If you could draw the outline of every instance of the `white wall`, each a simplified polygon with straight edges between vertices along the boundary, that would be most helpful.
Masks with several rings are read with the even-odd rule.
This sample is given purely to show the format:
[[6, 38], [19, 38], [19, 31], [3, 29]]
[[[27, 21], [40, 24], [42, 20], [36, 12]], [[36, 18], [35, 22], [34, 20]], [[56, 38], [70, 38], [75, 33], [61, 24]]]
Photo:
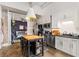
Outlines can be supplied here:
[[2, 25], [1, 22], [2, 10], [1, 5], [0, 8], [0, 50], [2, 46], [3, 37], [2, 28], [1, 29]]
[[0, 2], [0, 5], [6, 6], [17, 9], [25, 11], [27, 11], [27, 10], [29, 6], [27, 3], [23, 2]]
[[70, 33], [76, 33], [76, 29], [74, 25], [74, 21], [65, 21], [58, 23], [58, 27], [61, 29], [61, 33], [65, 33], [63, 32]]
[[[78, 19], [79, 15], [78, 12], [79, 14], [79, 3], [68, 3], [64, 2], [60, 2], [58, 3], [54, 3], [53, 5], [53, 2], [51, 7], [52, 9], [52, 17], [53, 15], [52, 22], [52, 28], [58, 28], [58, 23], [64, 21], [71, 21], [71, 19], [74, 23], [74, 26], [73, 24], [74, 28], [74, 30], [75, 28], [78, 33], [79, 29], [79, 19], [78, 21], [79, 17]], [[68, 30], [72, 29], [68, 27], [67, 29], [65, 28], [63, 29], [67, 30], [70, 29]], [[51, 13], [51, 11], [47, 13], [50, 15]], [[47, 8], [49, 9], [51, 8]], [[48, 17], [47, 19], [49, 19]], [[48, 11], [49, 11], [50, 10], [48, 10]], [[45, 14], [45, 16], [46, 16], [46, 15]], [[44, 18], [44, 17], [43, 16], [43, 18]]]
[[[58, 22], [67, 21], [71, 21], [71, 19], [74, 23], [74, 26], [73, 24], [74, 28], [74, 30], [75, 28], [78, 33], [79, 31], [79, 25], [78, 27], [79, 23], [79, 19], [78, 21], [79, 17], [78, 19], [79, 15], [78, 12], [79, 14], [79, 3], [69, 3], [63, 2], [65, 3], [59, 2], [61, 3], [54, 3], [54, 13], [51, 14], [53, 14], [52, 27], [53, 28], [54, 27], [58, 27]], [[72, 28], [71, 26], [71, 28], [67, 27], [69, 28], [64, 28], [64, 26], [62, 27], [66, 30], [70, 29], [69, 30]], [[73, 30], [72, 29], [72, 31], [73, 31]]]
[[[78, 33], [79, 31], [79, 19], [78, 21], [79, 17], [79, 3], [77, 2], [55, 2], [42, 9], [42, 17], [37, 21], [41, 24], [43, 24], [51, 21], [49, 21], [49, 17], [52, 13], [53, 18], [52, 16], [52, 28], [58, 28], [58, 22], [67, 21], [72, 21], [70, 20], [74, 21], [74, 30], [75, 28]], [[51, 10], [52, 10], [52, 11], [51, 12]], [[68, 29], [69, 29], [69, 28], [68, 27]]]

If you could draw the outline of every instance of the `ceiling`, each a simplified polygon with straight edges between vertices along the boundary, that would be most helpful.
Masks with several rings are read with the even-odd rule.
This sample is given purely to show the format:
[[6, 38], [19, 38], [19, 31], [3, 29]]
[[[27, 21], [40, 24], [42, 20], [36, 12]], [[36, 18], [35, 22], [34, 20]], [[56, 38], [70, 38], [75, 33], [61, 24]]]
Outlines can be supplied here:
[[2, 6], [2, 10], [9, 10], [9, 12], [12, 12], [25, 15], [28, 13], [25, 11], [23, 11], [18, 9], [5, 6]]
[[[32, 4], [30, 5], [34, 6], [38, 6], [42, 8], [44, 8], [51, 4], [53, 2], [31, 2]], [[29, 3], [29, 2], [28, 1], [28, 3]]]
[[[50, 5], [52, 2], [20, 2], [19, 5], [21, 5], [27, 8], [26, 9], [28, 9], [28, 7], [30, 7], [30, 3], [31, 3], [32, 7], [34, 6], [40, 7], [42, 9], [45, 8]], [[27, 12], [26, 11], [23, 11], [16, 8], [12, 8], [12, 7], [7, 6], [9, 4], [10, 5], [10, 3], [4, 3], [2, 4], [2, 8], [5, 10], [6, 9], [12, 11], [12, 12], [20, 13], [20, 14], [23, 14], [26, 15]], [[15, 4], [16, 5], [18, 4], [18, 2], [15, 3], [11, 3], [11, 4], [13, 4], [12, 6]], [[6, 4], [7, 4], [7, 5]], [[5, 5], [6, 5], [6, 6]]]

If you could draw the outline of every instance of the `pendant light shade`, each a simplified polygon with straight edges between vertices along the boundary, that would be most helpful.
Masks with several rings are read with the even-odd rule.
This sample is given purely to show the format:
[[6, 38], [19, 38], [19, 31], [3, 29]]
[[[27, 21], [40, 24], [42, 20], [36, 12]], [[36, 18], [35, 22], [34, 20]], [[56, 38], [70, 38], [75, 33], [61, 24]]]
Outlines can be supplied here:
[[36, 18], [33, 8], [29, 8], [26, 18], [31, 20], [36, 19]]

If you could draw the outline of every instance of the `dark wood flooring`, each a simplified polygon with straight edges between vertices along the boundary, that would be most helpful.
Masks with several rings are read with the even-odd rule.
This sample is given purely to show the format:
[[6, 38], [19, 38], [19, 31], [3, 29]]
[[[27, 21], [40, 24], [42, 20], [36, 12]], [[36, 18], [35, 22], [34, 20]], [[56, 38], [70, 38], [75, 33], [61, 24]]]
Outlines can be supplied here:
[[[18, 43], [16, 43], [8, 47], [2, 48], [0, 51], [0, 57], [23, 57], [22, 53], [21, 52], [20, 44]], [[71, 57], [71, 56], [67, 54], [53, 48], [47, 48], [44, 52], [44, 56], [42, 57]]]

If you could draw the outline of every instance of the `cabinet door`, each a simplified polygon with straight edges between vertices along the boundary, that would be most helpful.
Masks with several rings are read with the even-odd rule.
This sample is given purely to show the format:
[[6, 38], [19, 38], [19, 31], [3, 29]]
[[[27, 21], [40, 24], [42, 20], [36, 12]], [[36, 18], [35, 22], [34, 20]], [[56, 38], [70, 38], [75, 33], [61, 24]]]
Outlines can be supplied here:
[[71, 55], [76, 56], [76, 55], [79, 56], [79, 48], [78, 45], [79, 47], [79, 43], [78, 39], [67, 38], [61, 37], [57, 37], [56, 40], [56, 48]]
[[64, 52], [68, 52], [68, 50], [69, 42], [67, 38], [64, 38], [63, 41], [63, 50]]
[[77, 54], [77, 40], [79, 39], [73, 39], [72, 42], [72, 53], [70, 53], [74, 56], [78, 55]]
[[71, 55], [76, 56], [76, 49], [77, 41], [78, 40], [74, 39], [69, 38], [70, 41], [68, 49], [69, 49], [68, 53]]
[[55, 46], [57, 49], [62, 50], [63, 50], [63, 38], [61, 37], [56, 37]]
[[79, 57], [79, 40], [77, 40], [77, 52], [76, 50], [77, 54], [76, 56]]
[[63, 40], [65, 40], [63, 46], [64, 44], [63, 48], [64, 46], [64, 51], [69, 54], [75, 56], [76, 56], [76, 49], [77, 43], [77, 39], [67, 38], [65, 39]]
[[64, 38], [63, 43], [63, 51], [69, 54], [71, 53], [70, 49], [71, 41], [69, 38]]

